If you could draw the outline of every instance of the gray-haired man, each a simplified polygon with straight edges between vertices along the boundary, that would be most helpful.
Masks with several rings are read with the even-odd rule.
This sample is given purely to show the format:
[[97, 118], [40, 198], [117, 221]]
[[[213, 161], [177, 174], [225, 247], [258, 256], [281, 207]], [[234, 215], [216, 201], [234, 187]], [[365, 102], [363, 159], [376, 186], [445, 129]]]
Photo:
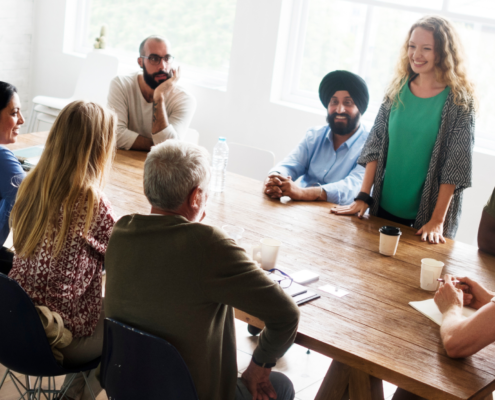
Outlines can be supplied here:
[[168, 139], [182, 139], [188, 128], [196, 108], [196, 99], [177, 84], [180, 77], [180, 68], [174, 68], [172, 63], [174, 58], [171, 54], [171, 44], [165, 39], [158, 36], [151, 36], [143, 40], [139, 48], [140, 55], [137, 60], [143, 72], [114, 78], [110, 85], [108, 100], [108, 106], [118, 114], [117, 139], [117, 147], [125, 149], [144, 150], [149, 151], [152, 145], [160, 143]]
[[[144, 191], [151, 205], [151, 215], [128, 215], [120, 219], [115, 226], [106, 252], [105, 263], [107, 272], [105, 310], [106, 316], [164, 338], [177, 348], [187, 364], [200, 399], [245, 400], [275, 398], [285, 400], [294, 399], [294, 390], [291, 382], [282, 374], [269, 371], [294, 341], [300, 312], [292, 299], [258, 267], [248, 257], [243, 249], [218, 228], [200, 223], [205, 214], [210, 176], [209, 155], [204, 149], [189, 143], [169, 140], [152, 148], [146, 160], [144, 172]], [[233, 306], [265, 321], [266, 325], [249, 366], [238, 380], [237, 375], [235, 334]]]

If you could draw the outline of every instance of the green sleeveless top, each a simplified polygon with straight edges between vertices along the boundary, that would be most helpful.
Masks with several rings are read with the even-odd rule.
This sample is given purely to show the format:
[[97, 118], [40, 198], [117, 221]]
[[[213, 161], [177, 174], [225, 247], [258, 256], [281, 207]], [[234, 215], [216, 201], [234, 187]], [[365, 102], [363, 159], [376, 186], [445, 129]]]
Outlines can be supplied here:
[[389, 143], [383, 187], [380, 203], [381, 207], [390, 213], [405, 219], [415, 219], [418, 212], [424, 185], [434, 145], [440, 128], [442, 111], [451, 88], [447, 87], [440, 93], [432, 98], [418, 98], [411, 92], [409, 85], [405, 85], [400, 94], [400, 102], [393, 106], [390, 114], [388, 131]]

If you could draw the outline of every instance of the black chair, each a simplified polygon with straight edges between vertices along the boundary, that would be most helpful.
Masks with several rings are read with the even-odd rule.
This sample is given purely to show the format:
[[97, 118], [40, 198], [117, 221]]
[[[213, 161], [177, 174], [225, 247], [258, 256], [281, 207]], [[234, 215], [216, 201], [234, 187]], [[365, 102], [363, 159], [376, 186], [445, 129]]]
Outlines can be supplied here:
[[[64, 395], [68, 387], [62, 392], [56, 389], [55, 377], [72, 373], [82, 373], [91, 394], [93, 394], [84, 373], [97, 367], [100, 361], [100, 357], [78, 368], [65, 368], [57, 362], [52, 352], [39, 316], [31, 299], [16, 281], [0, 273], [0, 361], [7, 369], [0, 383], [0, 390], [7, 376], [9, 376], [16, 387], [21, 397], [36, 400], [47, 399], [51, 399], [56, 395]], [[26, 375], [26, 386], [12, 373], [15, 372]], [[27, 376], [36, 377], [34, 385], [30, 385]], [[43, 378], [48, 378], [47, 389], [43, 387]]]
[[165, 399], [198, 400], [196, 390], [187, 366], [178, 351], [164, 339], [143, 332], [111, 319], [107, 318], [105, 322], [105, 330], [101, 369], [101, 383], [110, 399], [128, 400], [143, 399]]

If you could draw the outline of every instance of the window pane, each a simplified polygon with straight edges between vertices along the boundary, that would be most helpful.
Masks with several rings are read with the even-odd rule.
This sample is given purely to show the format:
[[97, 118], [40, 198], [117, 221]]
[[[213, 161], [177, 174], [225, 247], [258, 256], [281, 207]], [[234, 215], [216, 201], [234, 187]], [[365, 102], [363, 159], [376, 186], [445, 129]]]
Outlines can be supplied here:
[[401, 48], [413, 23], [420, 19], [422, 14], [387, 8], [378, 7], [374, 7], [372, 17], [371, 27], [367, 49], [366, 60], [363, 76], [368, 84], [370, 92], [370, 110], [377, 110], [383, 99], [384, 93], [392, 78], [399, 56]]
[[99, 35], [100, 27], [104, 24], [108, 25], [107, 34], [107, 48], [130, 52], [138, 55], [138, 48], [140, 43], [145, 37], [155, 34], [163, 36], [170, 40], [173, 54], [180, 63], [193, 66], [216, 71], [226, 71], [229, 65], [236, 0], [165, 0], [146, 2], [138, 0], [92, 0], [90, 14], [90, 27], [87, 45], [92, 46], [95, 38]]
[[493, 44], [495, 40], [495, 27], [478, 24], [457, 22], [455, 25], [462, 39], [467, 55], [469, 74], [476, 84], [476, 91], [478, 96], [480, 108], [476, 120], [476, 128], [477, 136], [495, 141], [495, 113], [493, 113], [493, 104], [495, 104], [495, 75], [492, 73], [495, 69], [495, 47]]
[[492, 0], [450, 0], [449, 7], [449, 11], [461, 14], [495, 19], [495, 2]]
[[441, 9], [443, 4], [443, 0], [416, 0], [413, 2], [410, 0], [384, 0], [385, 2], [393, 4], [408, 6], [419, 7], [435, 9], [439, 10]]
[[340, 69], [348, 70], [358, 73], [360, 54], [362, 46], [367, 6], [338, 0], [333, 1], [325, 0], [311, 0], [309, 4], [309, 15], [305, 40], [299, 88], [316, 93], [320, 82], [324, 75], [333, 70]]

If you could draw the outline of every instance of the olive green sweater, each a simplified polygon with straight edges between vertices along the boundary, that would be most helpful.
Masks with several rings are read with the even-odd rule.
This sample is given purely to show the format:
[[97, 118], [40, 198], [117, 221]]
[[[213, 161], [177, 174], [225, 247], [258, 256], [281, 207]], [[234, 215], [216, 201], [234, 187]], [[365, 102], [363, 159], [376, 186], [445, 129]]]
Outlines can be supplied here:
[[233, 311], [235, 307], [263, 320], [266, 325], [253, 356], [257, 361], [271, 363], [281, 357], [294, 341], [297, 330], [299, 310], [293, 300], [259, 268], [248, 258], [244, 250], [238, 246], [220, 229], [199, 223], [192, 223], [180, 216], [130, 215], [120, 219], [114, 227], [105, 258], [105, 266], [107, 272], [105, 306], [106, 317], [112, 318], [154, 335], [164, 338], [177, 348], [189, 368], [200, 400], [234, 400], [237, 375], [235, 330]]

